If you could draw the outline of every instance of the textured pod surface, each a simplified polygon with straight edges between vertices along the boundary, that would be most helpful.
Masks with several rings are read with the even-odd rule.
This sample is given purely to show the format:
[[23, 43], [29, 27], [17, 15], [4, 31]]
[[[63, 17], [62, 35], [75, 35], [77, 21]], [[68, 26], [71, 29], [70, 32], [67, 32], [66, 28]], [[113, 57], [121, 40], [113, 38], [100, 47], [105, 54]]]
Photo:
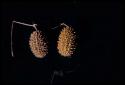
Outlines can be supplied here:
[[58, 51], [61, 55], [65, 57], [69, 57], [74, 53], [76, 46], [76, 41], [75, 43], [76, 35], [73, 28], [69, 27], [70, 26], [65, 26], [62, 30], [59, 36], [59, 38], [57, 43], [57, 47]]
[[37, 58], [41, 58], [45, 57], [48, 52], [48, 50], [47, 43], [43, 34], [41, 31], [34, 31], [31, 35], [29, 41], [29, 45], [32, 52]]

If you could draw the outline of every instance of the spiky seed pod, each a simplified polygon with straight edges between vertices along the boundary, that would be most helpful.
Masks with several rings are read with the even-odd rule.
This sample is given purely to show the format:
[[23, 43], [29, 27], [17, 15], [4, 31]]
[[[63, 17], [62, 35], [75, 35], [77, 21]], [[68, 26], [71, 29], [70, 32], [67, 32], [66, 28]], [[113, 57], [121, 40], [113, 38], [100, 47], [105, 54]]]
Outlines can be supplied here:
[[73, 28], [68, 26], [64, 26], [60, 33], [57, 44], [57, 47], [58, 51], [62, 56], [67, 57], [71, 57], [71, 56], [74, 52], [76, 48], [76, 44], [75, 39], [76, 41], [76, 35]]
[[35, 32], [31, 33], [29, 41], [29, 45], [32, 52], [37, 58], [44, 58], [48, 52], [48, 48], [47, 43], [44, 36], [42, 32], [37, 30], [38, 31], [33, 31]]

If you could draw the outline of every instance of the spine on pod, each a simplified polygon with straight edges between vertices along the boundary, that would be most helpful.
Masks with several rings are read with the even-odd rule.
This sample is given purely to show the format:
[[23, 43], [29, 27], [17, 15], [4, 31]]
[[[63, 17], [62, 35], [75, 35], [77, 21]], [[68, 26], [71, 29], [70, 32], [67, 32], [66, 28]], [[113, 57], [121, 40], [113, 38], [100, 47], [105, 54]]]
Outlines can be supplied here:
[[29, 45], [32, 52], [37, 58], [44, 58], [48, 52], [47, 42], [46, 41], [44, 36], [42, 32], [37, 30], [38, 31], [34, 31], [31, 35], [29, 41]]
[[71, 56], [74, 52], [76, 48], [76, 41], [75, 43], [76, 39], [76, 34], [73, 28], [68, 26], [64, 26], [60, 33], [57, 44], [57, 48], [59, 53], [60, 54], [65, 57], [71, 57]]

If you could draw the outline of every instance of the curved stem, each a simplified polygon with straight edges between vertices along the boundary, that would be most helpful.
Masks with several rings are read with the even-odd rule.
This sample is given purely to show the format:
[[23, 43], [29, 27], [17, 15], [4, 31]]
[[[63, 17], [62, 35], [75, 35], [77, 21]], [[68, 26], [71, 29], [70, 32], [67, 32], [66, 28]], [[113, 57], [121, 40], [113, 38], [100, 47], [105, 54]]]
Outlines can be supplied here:
[[52, 85], [53, 83], [53, 82], [55, 75], [55, 71], [54, 71], [51, 78], [50, 84]]
[[62, 69], [61, 71], [57, 71], [55, 70], [52, 75], [50, 83], [52, 85], [53, 83], [53, 82], [55, 75], [61, 76], [62, 78], [63, 74], [63, 73]]
[[64, 23], [59, 24], [62, 26], [62, 25], [67, 27], [69, 26]]
[[64, 26], [68, 27], [69, 26], [64, 23], [60, 23], [61, 24], [50, 29], [54, 29], [60, 26]]
[[13, 27], [14, 23], [19, 24], [26, 26], [28, 26], [32, 27], [37, 31], [36, 25], [38, 24], [33, 24], [33, 25], [20, 22], [14, 21], [12, 21], [11, 30], [11, 53], [12, 57], [14, 57], [13, 46]]

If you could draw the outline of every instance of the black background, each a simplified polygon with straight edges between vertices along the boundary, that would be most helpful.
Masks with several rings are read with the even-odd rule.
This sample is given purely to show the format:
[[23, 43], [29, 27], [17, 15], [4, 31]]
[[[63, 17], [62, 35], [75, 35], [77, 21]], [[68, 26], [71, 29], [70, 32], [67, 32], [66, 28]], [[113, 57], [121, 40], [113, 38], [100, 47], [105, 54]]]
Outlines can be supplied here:
[[[65, 2], [2, 2], [2, 26], [1, 30], [2, 38], [1, 37], [2, 45], [2, 70], [1, 75], [2, 73], [2, 79], [3, 83], [14, 83], [23, 84], [27, 83], [38, 84], [44, 84], [42, 83], [48, 84], [50, 83], [51, 75], [54, 69], [62, 69], [64, 64], [66, 66], [67, 61], [71, 61], [71, 66], [67, 69], [72, 68], [79, 64], [81, 65], [74, 73], [66, 74], [62, 77], [56, 76], [53, 83], [76, 84], [93, 84], [121, 83], [122, 85], [123, 77], [123, 71], [122, 48], [122, 4], [118, 2], [82, 2], [74, 1], [70, 2]], [[31, 24], [34, 23], [38, 24], [38, 29], [43, 31], [48, 39], [49, 45], [49, 54], [43, 59], [38, 59], [34, 57], [30, 50], [28, 46], [28, 42], [30, 34], [33, 30], [32, 27], [28, 27], [16, 24], [14, 24], [14, 30], [13, 34], [14, 38], [13, 40], [14, 46], [14, 52], [15, 56], [13, 59], [11, 55], [10, 44], [10, 40], [11, 24], [13, 20]], [[56, 47], [56, 43], [60, 30], [59, 28], [55, 29], [50, 29], [58, 25], [63, 22], [71, 26], [75, 29], [79, 36], [77, 41], [78, 45], [77, 51], [75, 55], [72, 59], [63, 59], [58, 53]]]

